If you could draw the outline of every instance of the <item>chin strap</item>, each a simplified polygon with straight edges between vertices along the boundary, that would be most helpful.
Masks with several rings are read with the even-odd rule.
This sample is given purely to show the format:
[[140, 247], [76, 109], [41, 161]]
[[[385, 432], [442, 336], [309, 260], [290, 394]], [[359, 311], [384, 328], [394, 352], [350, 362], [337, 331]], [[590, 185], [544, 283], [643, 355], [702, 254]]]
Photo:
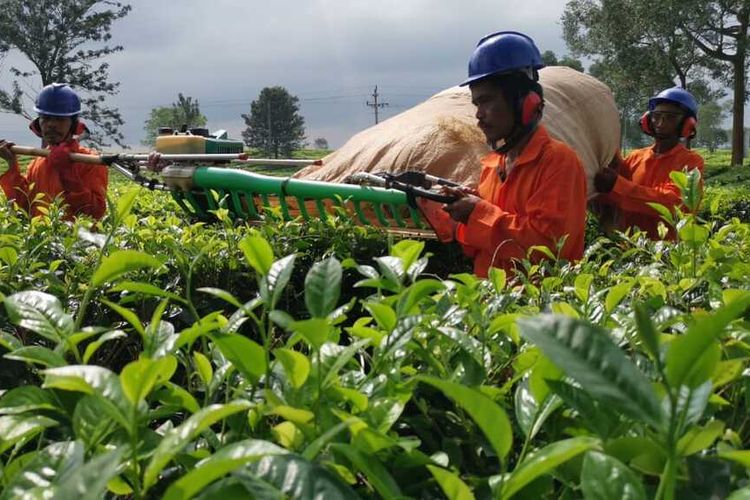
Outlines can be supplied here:
[[522, 127], [516, 127], [512, 133], [498, 146], [497, 142], [489, 145], [494, 151], [500, 154], [505, 154], [511, 150], [522, 141], [525, 137], [536, 129], [538, 125], [538, 120], [535, 120], [531, 123]]

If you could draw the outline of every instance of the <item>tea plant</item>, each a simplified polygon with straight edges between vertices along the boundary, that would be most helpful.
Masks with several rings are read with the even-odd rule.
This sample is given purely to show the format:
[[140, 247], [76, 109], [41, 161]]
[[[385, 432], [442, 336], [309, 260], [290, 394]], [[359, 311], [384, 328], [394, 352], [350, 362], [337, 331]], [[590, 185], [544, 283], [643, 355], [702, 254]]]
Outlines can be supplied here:
[[745, 222], [694, 216], [700, 199], [700, 179], [682, 174], [674, 179], [683, 189], [685, 213], [661, 212], [676, 229], [678, 242], [654, 242], [639, 233], [594, 237], [581, 262], [523, 263], [525, 273], [514, 278], [494, 269], [486, 281], [467, 273], [466, 261], [453, 262], [457, 249], [410, 241], [390, 241], [381, 234], [336, 220], [302, 225], [272, 220], [254, 228], [232, 222], [221, 208], [213, 225], [185, 220], [163, 194], [121, 190], [102, 223], [62, 221], [59, 206], [32, 220], [9, 207], [0, 207], [0, 344], [4, 350], [0, 404], [0, 497], [165, 498], [265, 497], [324, 498], [698, 498], [748, 495], [750, 379], [747, 375], [750, 292], [750, 236]]

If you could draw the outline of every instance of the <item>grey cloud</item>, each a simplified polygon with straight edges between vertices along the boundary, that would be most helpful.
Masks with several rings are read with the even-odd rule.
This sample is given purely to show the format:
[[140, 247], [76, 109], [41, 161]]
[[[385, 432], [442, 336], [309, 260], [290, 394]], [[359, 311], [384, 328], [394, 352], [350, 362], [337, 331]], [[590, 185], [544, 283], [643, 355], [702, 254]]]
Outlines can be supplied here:
[[[111, 99], [126, 119], [126, 142], [137, 145], [143, 136], [142, 127], [151, 107], [173, 103], [179, 91], [198, 99], [211, 128], [225, 128], [236, 134], [244, 127], [239, 114], [248, 112], [250, 103], [264, 86], [281, 85], [299, 97], [309, 139], [325, 136], [332, 146], [340, 146], [348, 137], [373, 123], [372, 110], [364, 104], [375, 84], [391, 107], [382, 110], [384, 119], [463, 79], [467, 60], [478, 38], [490, 32], [508, 28], [526, 32], [536, 39], [541, 49], [565, 53], [558, 22], [565, 0], [528, 0], [521, 4], [508, 0], [482, 0], [458, 2], [447, 0], [383, 0], [379, 2], [328, 0], [259, 2], [182, 0], [178, 2], [134, 0], [132, 13], [114, 25], [112, 43], [124, 45], [125, 50], [109, 58], [111, 79], [121, 82], [119, 94]], [[6, 119], [0, 114], [0, 130], [8, 128]], [[0, 83], [7, 83], [7, 75], [0, 73]]]

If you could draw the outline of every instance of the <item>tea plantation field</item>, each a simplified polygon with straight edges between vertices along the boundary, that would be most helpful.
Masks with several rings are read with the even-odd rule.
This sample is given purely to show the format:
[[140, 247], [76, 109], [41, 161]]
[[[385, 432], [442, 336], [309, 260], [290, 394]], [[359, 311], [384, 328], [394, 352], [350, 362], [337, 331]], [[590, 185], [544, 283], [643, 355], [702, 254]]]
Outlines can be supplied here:
[[270, 219], [260, 226], [237, 224], [221, 208], [214, 223], [190, 221], [166, 193], [143, 190], [112, 174], [111, 205], [104, 220], [65, 222], [57, 206], [37, 220], [0, 203], [0, 498], [433, 498], [750, 499], [750, 167], [728, 168], [728, 153], [706, 154], [705, 194], [696, 178], [684, 175], [680, 180], [687, 206], [702, 204], [696, 215], [677, 216], [678, 243], [650, 241], [639, 233], [604, 236], [590, 220], [586, 254], [580, 262], [524, 263], [524, 273], [513, 277], [495, 269], [487, 280], [476, 279], [458, 248], [433, 242], [399, 240], [341, 219], [298, 224]]

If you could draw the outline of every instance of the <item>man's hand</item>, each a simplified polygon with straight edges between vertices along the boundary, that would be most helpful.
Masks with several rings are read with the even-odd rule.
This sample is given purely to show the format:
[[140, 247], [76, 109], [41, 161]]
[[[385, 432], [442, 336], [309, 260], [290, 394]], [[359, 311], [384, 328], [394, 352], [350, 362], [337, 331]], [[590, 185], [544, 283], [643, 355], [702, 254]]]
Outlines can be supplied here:
[[602, 193], [609, 193], [613, 189], [618, 177], [618, 172], [614, 168], [606, 167], [596, 173], [594, 179], [594, 186], [597, 192]]
[[615, 170], [617, 172], [619, 172], [622, 164], [623, 163], [623, 159], [619, 150], [618, 150], [613, 157], [610, 162], [607, 168]]
[[150, 152], [148, 157], [147, 164], [148, 169], [154, 172], [159, 172], [169, 164], [166, 161], [161, 159], [161, 153], [157, 152]]
[[5, 171], [18, 168], [17, 156], [11, 149], [14, 143], [10, 142], [0, 139], [0, 157], [7, 162], [8, 168], [7, 170], [0, 165], [0, 173], [5, 173]]
[[483, 200], [475, 194], [476, 190], [464, 187], [455, 188], [444, 186], [442, 188], [444, 194], [459, 197], [454, 203], [446, 204], [442, 209], [449, 214], [453, 220], [463, 223], [467, 223], [471, 214], [478, 203]]

